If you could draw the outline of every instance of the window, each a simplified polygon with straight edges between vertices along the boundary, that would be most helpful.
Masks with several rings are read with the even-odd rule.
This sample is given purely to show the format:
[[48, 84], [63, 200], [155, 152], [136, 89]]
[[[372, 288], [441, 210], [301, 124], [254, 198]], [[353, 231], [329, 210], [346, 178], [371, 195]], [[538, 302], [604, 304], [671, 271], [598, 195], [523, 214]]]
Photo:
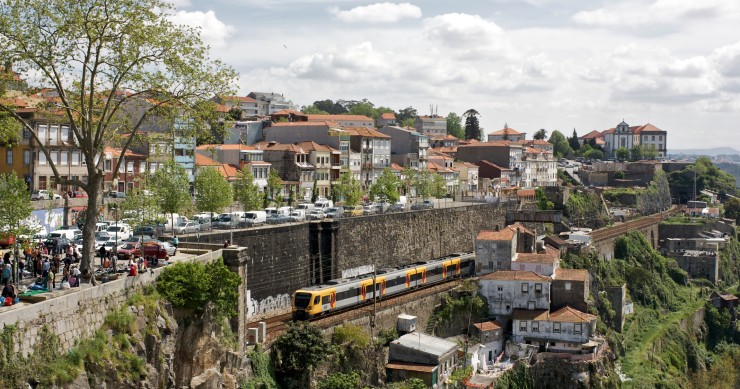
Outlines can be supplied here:
[[663, 140], [663, 136], [662, 135], [658, 137], [658, 140], [661, 141]]
[[12, 165], [13, 163], [13, 149], [6, 149], [6, 164], [8, 165]]
[[31, 137], [31, 133], [28, 129], [24, 128], [23, 131], [23, 139], [30, 139]]
[[58, 138], [58, 130], [59, 126], [53, 125], [49, 127], [49, 133], [50, 143], [54, 145], [57, 144]]
[[528, 293], [528, 284], [526, 283], [522, 283], [521, 286], [521, 292], [524, 293]]
[[314, 304], [313, 302], [314, 305], [319, 304], [320, 300], [320, 296], [316, 296], [314, 300]]
[[655, 141], [655, 136], [653, 135], [651, 139], [653, 141]]
[[112, 160], [110, 159], [105, 159], [104, 164], [104, 170], [110, 172], [112, 169]]
[[23, 154], [24, 162], [25, 165], [30, 165], [31, 163], [31, 151], [29, 150], [24, 150]]
[[552, 332], [555, 333], [560, 333], [560, 323], [558, 322], [553, 322], [552, 325]]
[[50, 154], [50, 164], [52, 163], [57, 164], [59, 160], [59, 152], [57, 151], [51, 151]]
[[39, 152], [39, 164], [40, 166], [44, 166], [47, 165], [47, 161], [46, 154], [40, 151]]
[[502, 285], [498, 285], [497, 287], [497, 291], [500, 292], [504, 291], [503, 290], [503, 286]]
[[520, 321], [519, 324], [519, 328], [520, 332], [527, 332], [527, 322], [525, 321]]
[[571, 282], [565, 282], [565, 290], [569, 291], [570, 289], [571, 291], [572, 284], [571, 286]]
[[126, 172], [129, 173], [134, 173], [134, 162], [132, 161], [128, 161], [127, 164]]
[[531, 332], [539, 332], [539, 322], [535, 321], [533, 321], [531, 325]]
[[76, 151], [73, 151], [71, 155], [71, 165], [74, 166], [79, 166], [80, 162], [80, 153]]
[[575, 324], [574, 325], [574, 334], [581, 334], [582, 332], [582, 325], [581, 323], [577, 323]]
[[37, 134], [39, 139], [42, 144], [46, 142], [47, 138], [47, 130], [48, 126], [46, 125], [39, 125], [38, 128]]
[[542, 284], [540, 283], [536, 283], [535, 286], [535, 293], [542, 293]]
[[70, 139], [70, 127], [68, 126], [61, 126], [61, 131], [60, 129], [61, 137], [61, 141], [64, 142], [68, 142]]
[[66, 152], [60, 152], [60, 165], [65, 166], [67, 165], [68, 161], [68, 153]]
[[146, 162], [144, 161], [140, 161], [139, 168], [139, 174], [143, 174], [146, 170]]

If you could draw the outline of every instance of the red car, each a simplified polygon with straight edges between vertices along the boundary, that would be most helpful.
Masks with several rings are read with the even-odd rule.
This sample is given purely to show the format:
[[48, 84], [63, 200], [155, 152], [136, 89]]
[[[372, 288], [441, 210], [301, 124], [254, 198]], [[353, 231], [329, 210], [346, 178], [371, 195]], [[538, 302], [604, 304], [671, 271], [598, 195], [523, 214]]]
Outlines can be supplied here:
[[124, 247], [117, 249], [118, 256], [122, 259], [129, 259], [141, 255], [141, 248], [139, 243], [129, 242]]
[[170, 255], [168, 249], [167, 244], [157, 241], [149, 241], [142, 244], [142, 255], [145, 257], [155, 257], [158, 259], [169, 259]]

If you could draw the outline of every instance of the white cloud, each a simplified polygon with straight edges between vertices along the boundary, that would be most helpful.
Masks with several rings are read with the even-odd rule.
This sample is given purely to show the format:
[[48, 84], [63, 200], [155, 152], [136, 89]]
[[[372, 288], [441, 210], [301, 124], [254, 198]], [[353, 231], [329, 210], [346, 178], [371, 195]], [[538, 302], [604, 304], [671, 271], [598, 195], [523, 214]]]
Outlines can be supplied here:
[[503, 29], [492, 21], [484, 19], [478, 15], [474, 15], [458, 13], [450, 13], [429, 18], [424, 21], [424, 35], [433, 43], [440, 43], [446, 51], [450, 50], [462, 59], [475, 59], [476, 57], [501, 58], [511, 55], [511, 48], [505, 38]]
[[191, 12], [180, 10], [169, 16], [170, 20], [174, 23], [201, 29], [201, 38], [205, 43], [214, 48], [222, 47], [226, 45], [226, 41], [237, 30], [232, 26], [220, 21], [212, 10], [206, 12], [196, 11]]
[[192, 4], [190, 0], [164, 0], [168, 3], [169, 3], [177, 9], [180, 9], [190, 7]]
[[390, 70], [388, 64], [384, 58], [392, 58], [392, 56], [375, 51], [371, 42], [364, 42], [344, 49], [332, 48], [324, 52], [319, 52], [303, 56], [292, 62], [287, 68], [273, 68], [274, 73], [300, 78], [324, 80], [357, 80], [376, 76]]
[[711, 54], [711, 59], [720, 74], [729, 77], [740, 77], [740, 42], [733, 45], [718, 48]]
[[338, 20], [349, 23], [356, 23], [360, 22], [373, 23], [393, 23], [398, 22], [404, 19], [419, 19], [422, 15], [421, 9], [417, 6], [407, 3], [396, 4], [387, 2], [382, 2], [353, 8], [349, 10], [341, 10], [336, 7], [329, 8], [329, 12], [335, 16]]
[[645, 1], [629, 0], [594, 10], [577, 12], [572, 18], [576, 23], [589, 26], [602, 27], [618, 29], [630, 33], [639, 33], [645, 30], [649, 30], [661, 25], [672, 25], [679, 26], [684, 23], [696, 20], [706, 20], [731, 17], [738, 14], [738, 6], [736, 0], [656, 0], [646, 6]]

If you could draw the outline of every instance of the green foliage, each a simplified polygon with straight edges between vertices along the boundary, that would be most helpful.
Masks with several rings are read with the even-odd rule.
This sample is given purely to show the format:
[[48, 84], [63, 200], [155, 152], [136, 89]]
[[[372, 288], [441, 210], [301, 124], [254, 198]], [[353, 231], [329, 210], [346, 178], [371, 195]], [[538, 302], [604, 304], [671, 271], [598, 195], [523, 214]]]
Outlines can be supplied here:
[[318, 193], [317, 180], [315, 177], [314, 180], [311, 197], [311, 202], [314, 203], [318, 198]]
[[605, 207], [600, 198], [596, 193], [585, 191], [579, 191], [571, 194], [568, 199], [565, 205], [566, 210], [566, 214], [570, 220], [577, 226], [595, 228], [600, 228], [606, 226], [609, 222], [609, 216], [606, 211]]
[[696, 175], [696, 192], [697, 196], [701, 190], [709, 189], [718, 193], [722, 196], [726, 194], [736, 194], [735, 179], [731, 174], [721, 170], [713, 164], [709, 158], [705, 157], [700, 157], [691, 165], [682, 170], [672, 172], [668, 175], [668, 179], [673, 197], [678, 197], [682, 203], [692, 199], [694, 184], [694, 178]]
[[[10, 148], [14, 147], [20, 142], [22, 126], [12, 115], [4, 111], [0, 111], [0, 146]], [[0, 91], [0, 96], [4, 96], [4, 91]], [[4, 84], [5, 79], [0, 81]]]
[[459, 368], [454, 371], [450, 376], [450, 381], [454, 384], [452, 385], [457, 385], [469, 378], [472, 374], [473, 370], [473, 366], [469, 366], [464, 369]]
[[415, 127], [415, 119], [413, 118], [407, 118], [402, 121], [401, 122], [401, 127]]
[[740, 344], [736, 344], [720, 343], [715, 349], [713, 355], [708, 360], [709, 363], [706, 370], [701, 370], [691, 377], [690, 387], [697, 389], [709, 388], [724, 389], [735, 389], [740, 387]]
[[640, 145], [635, 145], [630, 151], [630, 157], [632, 161], [636, 161], [644, 159], [643, 158], [643, 147]]
[[400, 196], [398, 189], [400, 185], [400, 181], [396, 175], [392, 172], [390, 168], [385, 168], [375, 183], [370, 186], [370, 198], [377, 199], [382, 202], [395, 203], [399, 200]]
[[327, 100], [316, 101], [311, 105], [316, 108], [316, 109], [323, 112], [304, 112], [307, 113], [321, 113], [325, 112], [329, 114], [343, 114], [348, 112], [347, 110], [339, 101], [335, 102], [329, 99], [325, 99]]
[[596, 149], [592, 149], [583, 153], [584, 157], [596, 160], [603, 160], [604, 158], [604, 153], [602, 150]]
[[233, 200], [232, 188], [228, 181], [223, 177], [217, 169], [209, 167], [201, 167], [195, 177], [196, 202], [196, 206], [199, 211], [213, 213], [219, 213], [231, 204]]
[[710, 301], [705, 304], [704, 322], [707, 328], [707, 332], [706, 339], [707, 345], [710, 349], [714, 349], [720, 342], [727, 341], [732, 342], [733, 328], [733, 319], [728, 309], [718, 310]]
[[574, 152], [579, 150], [581, 147], [576, 130], [574, 127], [573, 131], [572, 136], [568, 138], [568, 143], [570, 147]]
[[427, 389], [427, 387], [423, 380], [416, 378], [411, 378], [401, 382], [397, 382], [389, 383], [387, 386], [388, 389]]
[[496, 381], [496, 389], [534, 389], [534, 384], [532, 379], [529, 374], [529, 369], [525, 363], [517, 363], [514, 368], [507, 371]]
[[417, 117], [417, 110], [410, 106], [409, 107], [399, 110], [396, 116], [398, 122], [403, 126], [409, 126], [413, 127], [415, 122], [415, 118]]
[[436, 310], [433, 316], [430, 320], [435, 323], [435, 333], [445, 336], [450, 336], [459, 334], [461, 330], [466, 333], [468, 324], [488, 316], [488, 306], [486, 301], [481, 295], [477, 294], [478, 288], [477, 281], [470, 280], [466, 280], [456, 293], [444, 296], [444, 301], [440, 308]]
[[426, 169], [418, 171], [413, 180], [413, 185], [416, 189], [416, 195], [425, 199], [429, 198], [433, 194], [434, 177], [434, 173]]
[[625, 173], [623, 171], [619, 170], [614, 173], [614, 178], [617, 179], [624, 179], [625, 177]]
[[249, 168], [245, 167], [239, 174], [234, 185], [234, 199], [241, 203], [245, 210], [248, 211], [260, 209], [262, 204], [262, 195], [257, 184], [254, 182], [254, 178]]
[[305, 114], [318, 114], [327, 115], [330, 113], [319, 108], [314, 104], [311, 105], [302, 107], [301, 112]]
[[465, 137], [465, 133], [462, 126], [462, 118], [455, 113], [451, 111], [447, 116], [446, 121], [447, 119], [447, 134], [454, 136], [459, 139], [463, 139]]
[[638, 193], [636, 208], [643, 215], [648, 215], [663, 211], [669, 208], [672, 202], [671, 199], [671, 194], [667, 175], [662, 171], [657, 171], [654, 175], [653, 179], [647, 187]]
[[164, 269], [157, 281], [157, 291], [171, 302], [175, 307], [202, 310], [207, 302], [213, 302], [216, 316], [234, 317], [237, 313], [235, 309], [238, 298], [238, 287], [241, 283], [241, 279], [236, 273], [232, 272], [223, 264], [224, 260], [220, 259], [206, 265], [195, 262], [179, 262]]
[[444, 197], [448, 194], [446, 181], [440, 174], [437, 173], [433, 174], [432, 189], [432, 196], [439, 199]]
[[329, 355], [329, 346], [320, 329], [306, 322], [289, 322], [286, 330], [274, 343], [271, 351], [277, 379], [282, 388], [300, 388], [304, 387], [313, 370]]
[[264, 352], [258, 346], [246, 355], [249, 358], [252, 369], [252, 376], [246, 384], [242, 385], [242, 389], [277, 389], [278, 387], [275, 378], [274, 368], [272, 362], [268, 353]]
[[270, 169], [270, 172], [267, 181], [266, 194], [269, 190], [270, 197], [274, 200], [277, 192], [278, 194], [282, 189], [282, 180], [278, 173], [276, 169]]
[[318, 388], [321, 389], [355, 389], [360, 387], [360, 378], [359, 373], [353, 372], [351, 373], [335, 373], [331, 375], [321, 382], [319, 383]]
[[479, 121], [478, 117], [480, 114], [474, 109], [470, 109], [464, 112], [462, 117], [465, 117], [465, 139], [468, 140], [473, 139], [478, 140], [482, 140], [482, 132], [479, 125]]
[[133, 334], [136, 329], [135, 318], [131, 312], [125, 307], [122, 308], [107, 315], [104, 320], [104, 325], [116, 332], [129, 335]]
[[399, 335], [395, 328], [387, 328], [379, 331], [377, 338], [377, 343], [381, 345], [386, 346], [391, 342], [399, 338]]
[[616, 150], [615, 151], [615, 155], [617, 159], [621, 160], [625, 160], [629, 159], [630, 155], [630, 151], [626, 148], [625, 147], [621, 147]]
[[533, 139], [538, 140], [545, 140], [545, 139], [547, 136], [547, 131], [544, 129], [539, 129], [538, 132], [537, 130], [533, 136]]
[[573, 154], [573, 150], [565, 137], [560, 131], [554, 130], [551, 134], [548, 140], [549, 143], [553, 144], [553, 148], [554, 152], [556, 158], [562, 158]]
[[740, 242], [736, 239], [732, 239], [727, 244], [723, 250], [720, 250], [719, 277], [724, 283], [726, 285], [737, 285], [740, 277], [740, 261], [736, 260], [740, 257]]
[[539, 186], [536, 190], [536, 202], [539, 210], [550, 210], [554, 209], [554, 203], [551, 201], [549, 201], [545, 194], [543, 189]]
[[133, 228], [149, 224], [153, 224], [163, 220], [158, 220], [160, 212], [157, 203], [157, 199], [150, 193], [145, 191], [148, 187], [145, 180], [140, 180], [139, 185], [128, 191], [120, 206], [122, 213], [128, 220], [128, 224]]
[[168, 214], [179, 213], [191, 204], [191, 199], [188, 192], [189, 186], [189, 180], [186, 172], [183, 166], [170, 159], [165, 162], [163, 167], [159, 168], [152, 177], [152, 184], [154, 196], [158, 201], [158, 205], [161, 211]]
[[18, 235], [25, 232], [21, 222], [29, 217], [33, 209], [28, 188], [22, 178], [18, 177], [15, 172], [0, 174], [0, 226], [3, 226], [3, 231], [14, 235]]
[[345, 172], [340, 177], [340, 181], [334, 188], [335, 199], [343, 199], [343, 204], [349, 206], [354, 206], [359, 204], [362, 194], [359, 182], [354, 177], [351, 173]]

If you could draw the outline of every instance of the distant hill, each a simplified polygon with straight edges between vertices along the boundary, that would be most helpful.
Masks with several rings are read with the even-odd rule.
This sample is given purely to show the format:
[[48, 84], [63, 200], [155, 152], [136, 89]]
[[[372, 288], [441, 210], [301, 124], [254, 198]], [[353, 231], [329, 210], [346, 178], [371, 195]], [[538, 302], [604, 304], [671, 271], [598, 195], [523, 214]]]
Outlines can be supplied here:
[[736, 187], [740, 187], [740, 164], [736, 163], [726, 162], [714, 164], [720, 169], [734, 176], [736, 183]]
[[716, 147], [718, 148], [698, 149], [668, 149], [670, 155], [678, 154], [689, 155], [703, 155], [707, 156], [730, 155], [734, 155], [732, 154], [740, 155], [740, 152], [730, 147]]

